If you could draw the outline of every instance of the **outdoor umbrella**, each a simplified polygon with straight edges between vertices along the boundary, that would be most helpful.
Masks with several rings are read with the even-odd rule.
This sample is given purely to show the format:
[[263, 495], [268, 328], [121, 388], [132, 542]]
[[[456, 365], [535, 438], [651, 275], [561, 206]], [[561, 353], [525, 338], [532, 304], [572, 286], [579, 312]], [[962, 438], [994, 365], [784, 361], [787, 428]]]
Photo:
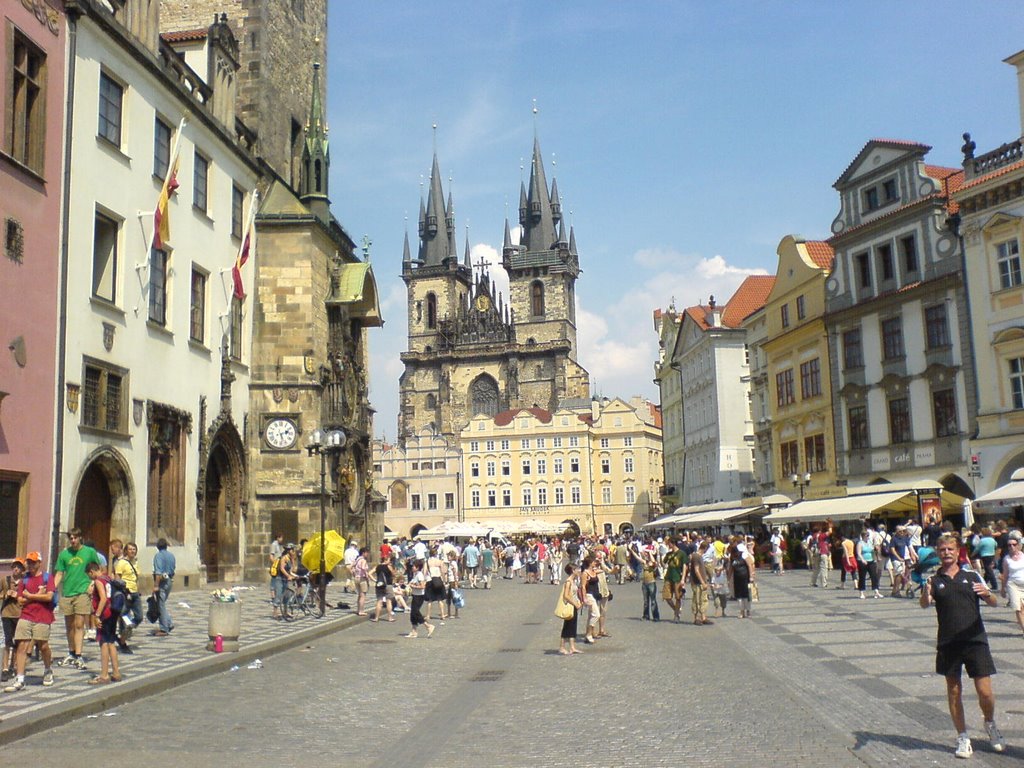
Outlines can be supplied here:
[[[328, 572], [332, 571], [343, 559], [346, 541], [336, 530], [325, 531], [325, 565]], [[313, 573], [320, 573], [320, 536], [318, 531], [308, 539], [303, 549], [302, 556], [302, 564]]]

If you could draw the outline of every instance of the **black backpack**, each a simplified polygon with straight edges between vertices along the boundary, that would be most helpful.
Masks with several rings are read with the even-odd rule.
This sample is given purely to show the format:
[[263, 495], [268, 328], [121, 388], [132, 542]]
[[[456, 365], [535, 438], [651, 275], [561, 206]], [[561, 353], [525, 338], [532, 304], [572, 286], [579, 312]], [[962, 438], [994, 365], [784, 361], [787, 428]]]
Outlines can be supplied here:
[[124, 581], [120, 579], [113, 578], [109, 580], [111, 591], [110, 603], [112, 616], [119, 619], [126, 611], [129, 604], [130, 594]]

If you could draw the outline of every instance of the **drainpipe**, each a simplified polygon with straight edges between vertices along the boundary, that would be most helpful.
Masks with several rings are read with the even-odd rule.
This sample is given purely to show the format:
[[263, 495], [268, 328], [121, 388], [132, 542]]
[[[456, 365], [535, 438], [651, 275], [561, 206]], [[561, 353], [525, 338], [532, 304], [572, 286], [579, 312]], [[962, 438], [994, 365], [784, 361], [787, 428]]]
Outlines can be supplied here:
[[59, 544], [63, 483], [63, 470], [65, 403], [64, 398], [66, 371], [66, 341], [69, 249], [69, 223], [73, 114], [77, 50], [77, 27], [81, 9], [75, 0], [66, 0], [65, 10], [68, 21], [67, 72], [65, 115], [65, 130], [61, 228], [60, 284], [56, 390], [56, 422], [52, 525], [49, 558], [51, 570], [56, 560]]

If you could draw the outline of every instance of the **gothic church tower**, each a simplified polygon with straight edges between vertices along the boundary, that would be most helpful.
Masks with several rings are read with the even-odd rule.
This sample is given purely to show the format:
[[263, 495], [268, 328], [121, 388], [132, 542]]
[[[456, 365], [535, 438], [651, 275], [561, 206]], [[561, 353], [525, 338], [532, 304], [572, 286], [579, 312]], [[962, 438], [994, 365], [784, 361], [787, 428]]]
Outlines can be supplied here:
[[401, 272], [408, 291], [408, 351], [401, 355], [405, 370], [400, 380], [399, 442], [427, 427], [453, 439], [476, 414], [494, 415], [507, 409], [537, 407], [554, 411], [562, 400], [589, 398], [589, 374], [577, 363], [574, 297], [575, 281], [580, 272], [574, 232], [566, 236], [556, 184], [548, 190], [538, 142], [535, 142], [529, 194], [523, 186], [520, 214], [524, 232], [519, 245], [513, 245], [509, 226], [506, 222], [502, 265], [510, 277], [510, 302], [497, 292], [486, 265], [472, 266], [468, 238], [461, 261], [456, 251], [454, 205], [450, 191], [446, 205], [435, 152], [427, 201], [420, 203], [418, 258], [413, 260], [407, 233]]

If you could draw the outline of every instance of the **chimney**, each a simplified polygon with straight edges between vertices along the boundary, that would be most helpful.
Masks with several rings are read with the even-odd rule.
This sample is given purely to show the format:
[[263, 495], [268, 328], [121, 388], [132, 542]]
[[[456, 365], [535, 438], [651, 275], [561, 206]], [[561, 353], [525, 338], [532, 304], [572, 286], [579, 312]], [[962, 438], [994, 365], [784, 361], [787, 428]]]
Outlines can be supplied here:
[[239, 66], [239, 45], [227, 21], [227, 14], [221, 13], [220, 15], [214, 14], [213, 22], [208, 29], [207, 42], [207, 51], [208, 57], [206, 81], [212, 91], [210, 107], [213, 117], [223, 124], [232, 135], [235, 128], [236, 79]]
[[1018, 81], [1018, 100], [1021, 128], [1021, 136], [1024, 136], [1024, 51], [1021, 51], [1003, 60], [1004, 62], [1016, 68]]

